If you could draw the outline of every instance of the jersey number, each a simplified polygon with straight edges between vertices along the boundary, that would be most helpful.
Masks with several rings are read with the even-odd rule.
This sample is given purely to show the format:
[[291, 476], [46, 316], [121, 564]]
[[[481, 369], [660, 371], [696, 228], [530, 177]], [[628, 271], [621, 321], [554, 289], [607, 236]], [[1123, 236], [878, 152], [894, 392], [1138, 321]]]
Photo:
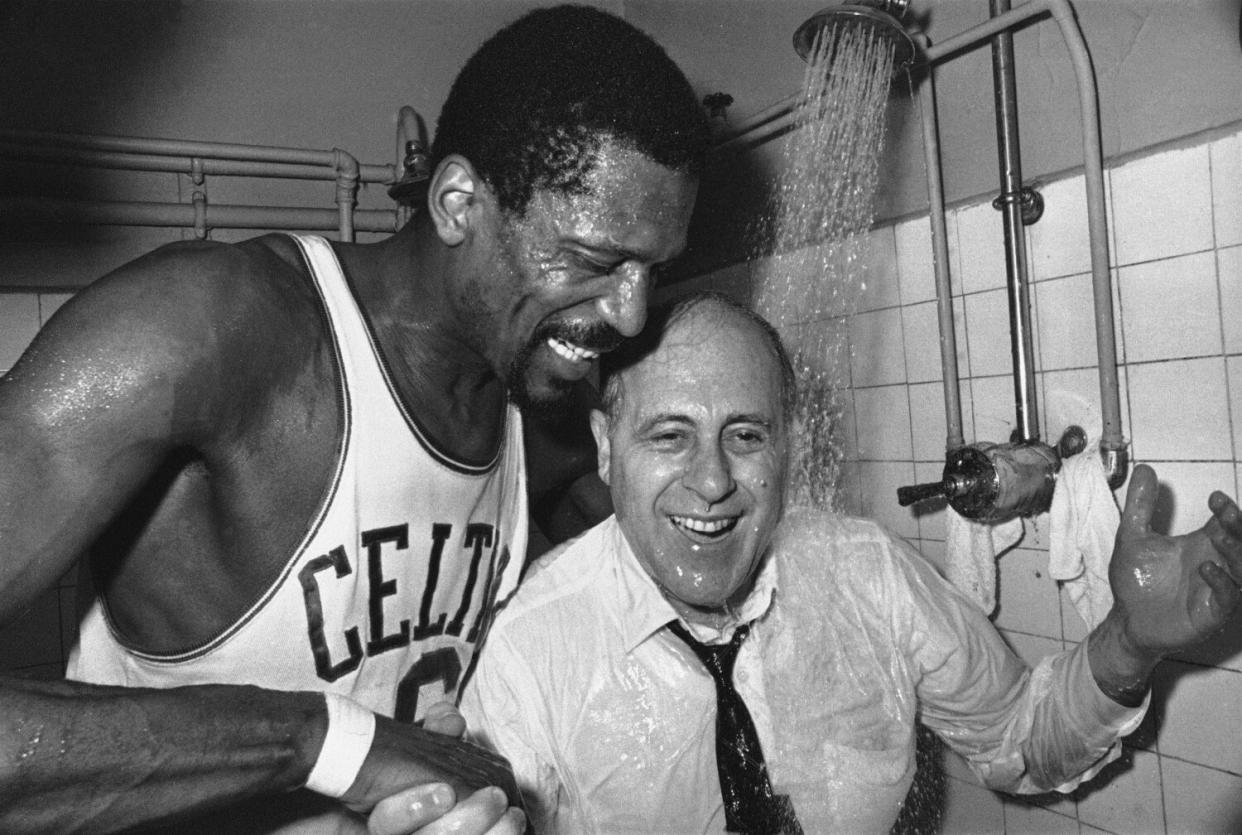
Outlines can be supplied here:
[[415, 662], [402, 679], [398, 687], [394, 716], [397, 720], [411, 723], [416, 720], [419, 695], [422, 687], [438, 682], [442, 684], [444, 694], [451, 692], [456, 688], [462, 672], [462, 665], [457, 651], [450, 647], [444, 647], [424, 654]]

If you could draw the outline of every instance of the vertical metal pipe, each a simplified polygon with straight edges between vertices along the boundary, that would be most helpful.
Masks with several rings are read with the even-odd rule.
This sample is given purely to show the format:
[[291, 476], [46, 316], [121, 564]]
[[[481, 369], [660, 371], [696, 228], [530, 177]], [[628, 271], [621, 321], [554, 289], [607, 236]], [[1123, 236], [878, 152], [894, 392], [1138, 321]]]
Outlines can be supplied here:
[[[934, 68], [928, 66], [926, 77], [918, 87], [925, 158], [934, 264], [937, 307], [946, 420], [946, 450], [951, 451], [964, 445], [960, 391], [960, 375], [958, 367], [949, 260], [934, 80]], [[916, 34], [914, 38], [922, 50], [926, 48], [926, 37]]]
[[1078, 84], [1084, 151], [1084, 167], [1091, 257], [1102, 427], [1100, 447], [1109, 484], [1116, 488], [1125, 480], [1128, 464], [1128, 450], [1121, 428], [1121, 412], [1111, 288], [1105, 195], [1097, 88], [1089, 52], [1067, 0], [1041, 0], [1049, 5], [1067, 47]]
[[[1004, 238], [1017, 430], [1022, 440], [1038, 440], [1040, 435], [1033, 366], [1033, 347], [1030, 319], [1029, 282], [1021, 208], [1022, 185], [1013, 44], [1011, 31], [1004, 30], [991, 39], [1001, 191], [998, 204], [1003, 216]], [[1010, 0], [990, 0], [991, 15], [995, 17], [1010, 11]]]

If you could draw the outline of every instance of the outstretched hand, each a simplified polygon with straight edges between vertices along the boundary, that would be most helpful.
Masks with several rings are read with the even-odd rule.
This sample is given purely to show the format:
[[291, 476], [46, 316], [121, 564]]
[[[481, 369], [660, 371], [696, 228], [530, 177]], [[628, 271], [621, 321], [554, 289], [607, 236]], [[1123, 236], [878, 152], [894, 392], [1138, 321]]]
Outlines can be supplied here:
[[1157, 476], [1148, 465], [1134, 467], [1108, 573], [1115, 601], [1114, 606], [1130, 648], [1149, 657], [1151, 662], [1199, 643], [1223, 627], [1242, 600], [1239, 584], [1242, 579], [1242, 513], [1233, 500], [1216, 490], [1207, 503], [1213, 515], [1201, 529], [1181, 536], [1165, 536], [1152, 531], [1150, 525], [1158, 494]]

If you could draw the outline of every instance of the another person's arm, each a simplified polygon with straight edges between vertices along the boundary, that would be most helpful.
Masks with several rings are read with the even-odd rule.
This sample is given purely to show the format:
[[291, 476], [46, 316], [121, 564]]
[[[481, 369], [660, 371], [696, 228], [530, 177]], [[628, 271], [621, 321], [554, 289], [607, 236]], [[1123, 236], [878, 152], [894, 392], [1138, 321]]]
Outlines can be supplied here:
[[[1135, 468], [1110, 567], [1115, 603], [1113, 611], [1078, 648], [1043, 659], [1033, 672], [1016, 663], [986, 619], [964, 599], [949, 607], [943, 599], [925, 601], [934, 623], [951, 623], [957, 648], [934, 656], [919, 692], [924, 721], [943, 736], [991, 788], [1016, 792], [1068, 791], [1095, 774], [1120, 753], [1116, 743], [1140, 723], [1149, 674], [1161, 657], [1196, 644], [1224, 625], [1239, 601], [1236, 585], [1229, 576], [1242, 576], [1242, 525], [1236, 505], [1219, 492], [1209, 501], [1213, 516], [1202, 529], [1186, 536], [1168, 537], [1152, 533], [1149, 527], [1156, 491], [1155, 473], [1146, 466]], [[958, 598], [948, 590], [933, 597]]]
[[1016, 793], [1040, 793], [1052, 790], [1069, 791], [1092, 777], [1120, 754], [1119, 740], [1139, 725], [1143, 711], [1120, 706], [1100, 691], [1091, 674], [1085, 642], [1072, 650], [1045, 656], [1032, 670], [1016, 656], [978, 605], [948, 583], [922, 558], [912, 553], [898, 564], [903, 579], [890, 590], [891, 604], [898, 612], [899, 639], [907, 648], [921, 722], [955, 750], [983, 783], [994, 790]]

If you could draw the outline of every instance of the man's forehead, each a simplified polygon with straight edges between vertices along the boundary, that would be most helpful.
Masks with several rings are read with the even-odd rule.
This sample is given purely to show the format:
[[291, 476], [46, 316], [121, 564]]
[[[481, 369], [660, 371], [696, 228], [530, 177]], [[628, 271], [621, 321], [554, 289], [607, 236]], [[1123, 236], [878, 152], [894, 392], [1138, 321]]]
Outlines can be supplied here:
[[779, 378], [774, 361], [767, 363], [767, 351], [761, 350], [747, 354], [724, 347], [728, 339], [692, 338], [663, 343], [658, 349], [621, 374], [625, 399], [630, 403], [632, 412], [642, 421], [659, 414], [693, 420], [721, 406], [746, 415], [774, 415], [779, 405]]
[[730, 411], [713, 420], [711, 403], [687, 403], [685, 408], [670, 407], [666, 404], [652, 403], [650, 409], [638, 408], [634, 422], [639, 428], [666, 424], [692, 427], [707, 423], [718, 424], [723, 427], [740, 424], [759, 425], [769, 427], [777, 425], [776, 417], [771, 408], [767, 408], [761, 403], [757, 409]]

